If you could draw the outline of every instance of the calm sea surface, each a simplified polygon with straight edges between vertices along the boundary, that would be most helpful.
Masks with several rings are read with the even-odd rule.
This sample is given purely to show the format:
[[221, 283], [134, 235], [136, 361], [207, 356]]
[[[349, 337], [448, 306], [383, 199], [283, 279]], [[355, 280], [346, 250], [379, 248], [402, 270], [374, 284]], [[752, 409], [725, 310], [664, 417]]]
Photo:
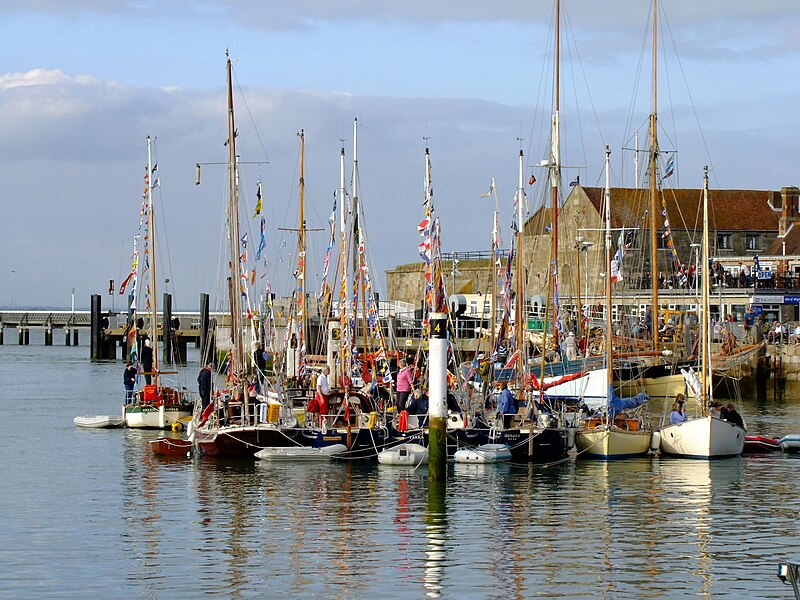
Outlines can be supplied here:
[[[376, 464], [270, 465], [204, 459], [168, 460], [153, 458], [146, 444], [160, 433], [128, 430], [80, 430], [71, 423], [76, 415], [118, 413], [123, 363], [90, 363], [87, 346], [45, 348], [34, 332], [30, 346], [0, 345], [0, 412], [3, 424], [0, 442], [0, 598], [194, 598], [204, 594], [224, 598], [547, 598], [789, 598], [792, 592], [775, 576], [780, 560], [800, 556], [800, 460], [784, 455], [713, 462], [647, 459], [608, 464], [573, 461], [554, 467], [452, 465], [445, 490], [428, 490], [427, 471], [380, 467]], [[752, 432], [779, 435], [800, 431], [800, 394], [789, 392], [784, 401], [745, 401], [743, 412]], [[194, 388], [197, 364], [188, 365], [184, 384]]]

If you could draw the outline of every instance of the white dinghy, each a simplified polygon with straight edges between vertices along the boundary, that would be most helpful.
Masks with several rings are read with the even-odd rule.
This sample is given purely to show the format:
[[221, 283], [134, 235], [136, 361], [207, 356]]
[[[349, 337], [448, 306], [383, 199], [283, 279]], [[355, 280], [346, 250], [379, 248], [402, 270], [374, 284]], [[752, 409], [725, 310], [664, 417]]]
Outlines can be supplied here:
[[333, 444], [333, 445], [316, 448], [312, 447], [297, 446], [287, 447], [267, 447], [255, 453], [255, 457], [261, 460], [270, 461], [302, 461], [306, 462], [327, 461], [338, 455], [347, 451], [346, 445], [342, 444]]
[[378, 460], [380, 464], [388, 465], [411, 466], [415, 466], [428, 463], [428, 449], [420, 444], [414, 443], [404, 443], [393, 447], [382, 450], [378, 455]]
[[454, 455], [454, 462], [459, 463], [487, 464], [510, 461], [512, 456], [509, 447], [505, 444], [484, 444], [474, 448], [463, 448], [456, 451]]
[[789, 434], [780, 439], [779, 443], [784, 451], [788, 453], [800, 453], [800, 434]]
[[118, 428], [124, 426], [125, 422], [124, 418], [118, 416], [104, 415], [88, 415], [75, 417], [73, 421], [76, 426], [87, 428]]

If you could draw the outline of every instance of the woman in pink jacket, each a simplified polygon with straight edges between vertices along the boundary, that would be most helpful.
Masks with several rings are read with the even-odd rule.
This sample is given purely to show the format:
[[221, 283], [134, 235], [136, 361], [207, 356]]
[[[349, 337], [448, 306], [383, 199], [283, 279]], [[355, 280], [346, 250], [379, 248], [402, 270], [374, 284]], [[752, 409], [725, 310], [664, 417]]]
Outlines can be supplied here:
[[405, 359], [401, 359], [399, 362], [400, 370], [397, 377], [396, 389], [397, 391], [397, 407], [398, 413], [405, 409], [408, 398], [412, 390], [414, 379], [412, 369], [409, 368]]

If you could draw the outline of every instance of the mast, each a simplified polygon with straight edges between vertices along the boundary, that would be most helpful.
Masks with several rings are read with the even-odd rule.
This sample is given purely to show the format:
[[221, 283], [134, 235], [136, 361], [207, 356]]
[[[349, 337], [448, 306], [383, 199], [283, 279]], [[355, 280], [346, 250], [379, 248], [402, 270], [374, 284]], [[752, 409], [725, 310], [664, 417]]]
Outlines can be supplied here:
[[493, 376], [494, 366], [494, 359], [491, 358], [495, 351], [496, 337], [495, 324], [497, 301], [497, 269], [499, 238], [499, 207], [494, 178], [492, 178], [491, 187], [495, 202], [495, 208], [493, 220], [492, 245], [491, 270], [490, 283], [491, 287], [490, 324], [490, 334], [491, 338], [490, 351], [490, 359], [489, 363], [490, 367], [489, 376], [490, 382]]
[[702, 303], [703, 307], [700, 325], [702, 333], [701, 356], [701, 390], [700, 399], [702, 415], [706, 415], [708, 403], [713, 399], [713, 390], [709, 388], [709, 361], [710, 339], [711, 334], [709, 324], [709, 288], [708, 284], [709, 248], [708, 203], [708, 166], [704, 166], [703, 216], [703, 250], [702, 277], [701, 284], [703, 289], [702, 296]]
[[347, 360], [346, 353], [350, 351], [347, 346], [350, 335], [346, 333], [347, 321], [347, 298], [348, 276], [346, 250], [346, 215], [345, 168], [345, 150], [342, 145], [340, 156], [340, 184], [339, 188], [340, 214], [340, 250], [341, 272], [340, 315], [340, 332], [339, 364], [338, 374], [340, 383], [343, 379], [342, 375], [347, 374]]
[[658, 238], [657, 233], [659, 212], [658, 207], [657, 162], [659, 152], [657, 136], [657, 0], [653, 0], [653, 47], [652, 52], [653, 56], [652, 69], [653, 73], [652, 104], [652, 112], [650, 116], [650, 154], [649, 159], [651, 248], [650, 262], [651, 266], [652, 308], [653, 313], [651, 334], [653, 341], [653, 347], [656, 352], [659, 348], [658, 335], [659, 303], [658, 288]]
[[[360, 293], [362, 310], [363, 350], [363, 359], [366, 359], [368, 352], [368, 337], [367, 314], [364, 273], [360, 245], [362, 238], [362, 229], [363, 225], [358, 218], [359, 211], [358, 196], [358, 182], [357, 123], [357, 117], [354, 120], [354, 150], [353, 183], [353, 203], [354, 223], [358, 223], [358, 227], [354, 247], [354, 257], [355, 255], [354, 274], [358, 272], [358, 284]], [[357, 318], [357, 312], [358, 300], [356, 298], [354, 318]]]
[[152, 342], [153, 360], [153, 378], [156, 388], [158, 385], [158, 374], [159, 370], [158, 349], [158, 337], [157, 321], [158, 317], [156, 255], [155, 232], [155, 220], [153, 206], [153, 192], [152, 139], [148, 134], [147, 139], [148, 171], [147, 195], [149, 219], [149, 243], [151, 283], [151, 304], [152, 310], [150, 324], [150, 338]]
[[605, 284], [606, 290], [606, 326], [607, 336], [605, 345], [606, 349], [607, 385], [613, 384], [613, 358], [612, 303], [611, 268], [612, 254], [611, 217], [610, 167], [610, 149], [607, 144], [605, 154], [605, 193], [604, 197], [605, 209], [605, 219], [606, 279]]
[[524, 155], [522, 150], [519, 150], [519, 170], [517, 196], [517, 233], [516, 237], [517, 247], [516, 261], [517, 265], [517, 282], [515, 330], [516, 348], [520, 353], [518, 360], [518, 371], [520, 375], [520, 386], [522, 387], [525, 366], [527, 362], [524, 353], [525, 344], [523, 340], [524, 328], [524, 284], [523, 270], [524, 266], [523, 255], [523, 206], [524, 198], [523, 167]]
[[241, 283], [240, 242], [238, 212], [238, 192], [236, 184], [236, 168], [235, 129], [232, 84], [232, 68], [230, 56], [228, 54], [226, 67], [227, 73], [228, 135], [229, 161], [229, 181], [230, 187], [229, 196], [230, 242], [230, 265], [229, 288], [231, 319], [232, 351], [232, 366], [231, 373], [236, 376], [235, 383], [243, 392], [245, 366], [244, 365], [243, 330], [241, 316]]
[[[560, 0], [556, 0], [555, 21], [555, 69], [554, 94], [555, 102], [554, 113], [552, 117], [551, 140], [551, 170], [550, 175], [551, 185], [552, 235], [552, 260], [555, 267], [555, 275], [556, 279], [554, 289], [557, 289], [558, 265], [558, 216], [559, 208], [558, 204], [560, 173], [560, 124], [559, 120], [560, 108]], [[558, 345], [558, 329], [555, 325], [558, 321], [558, 316], [559, 307], [555, 300], [553, 304], [554, 310], [554, 342]]]
[[302, 367], [306, 350], [306, 341], [308, 310], [306, 303], [306, 233], [304, 213], [304, 131], [302, 128], [299, 134], [300, 140], [300, 162], [299, 185], [299, 218], [298, 239], [299, 243], [298, 258], [298, 297], [295, 304], [300, 308], [299, 321], [300, 333], [298, 341], [298, 349], [300, 354]]

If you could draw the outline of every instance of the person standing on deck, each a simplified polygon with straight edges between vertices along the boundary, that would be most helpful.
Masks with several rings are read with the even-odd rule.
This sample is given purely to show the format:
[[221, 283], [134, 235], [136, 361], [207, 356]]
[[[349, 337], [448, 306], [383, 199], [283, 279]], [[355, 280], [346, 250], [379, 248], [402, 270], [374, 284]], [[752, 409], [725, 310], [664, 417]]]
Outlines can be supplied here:
[[404, 410], [413, 386], [414, 379], [412, 371], [407, 365], [407, 361], [405, 359], [401, 359], [399, 363], [400, 367], [401, 367], [397, 377], [396, 389], [397, 391], [397, 411], [398, 413]]
[[262, 391], [267, 363], [266, 357], [261, 343], [259, 342], [254, 352], [254, 364], [256, 369], [256, 373], [259, 391]]
[[145, 342], [141, 354], [141, 361], [145, 375], [145, 380], [147, 385], [151, 384], [153, 365], [153, 349], [149, 338], [145, 340]]
[[125, 405], [130, 404], [133, 400], [136, 375], [136, 369], [133, 365], [132, 361], [129, 360], [123, 374], [123, 382], [125, 390]]
[[517, 412], [516, 402], [511, 391], [508, 389], [506, 381], [499, 384], [501, 391], [498, 397], [498, 402], [497, 415], [503, 417], [503, 425], [504, 429], [509, 429], [513, 417]]
[[326, 365], [321, 373], [317, 378], [316, 384], [317, 398], [319, 409], [320, 419], [323, 420], [328, 413], [329, 399], [331, 390], [329, 380], [330, 368]]
[[201, 370], [197, 378], [199, 394], [200, 394], [202, 407], [204, 409], [210, 404], [212, 369], [211, 364], [206, 364]]

